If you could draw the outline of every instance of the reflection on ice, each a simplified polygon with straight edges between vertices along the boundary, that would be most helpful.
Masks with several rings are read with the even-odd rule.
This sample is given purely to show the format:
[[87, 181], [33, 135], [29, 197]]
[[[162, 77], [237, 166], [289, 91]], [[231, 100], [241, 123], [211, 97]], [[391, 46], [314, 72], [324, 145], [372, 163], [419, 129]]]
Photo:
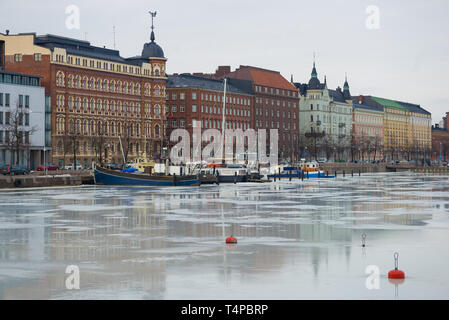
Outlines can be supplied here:
[[[449, 298], [449, 276], [445, 274], [449, 266], [449, 251], [445, 247], [449, 239], [449, 178], [442, 176], [424, 176], [407, 173], [396, 174], [384, 173], [324, 180], [287, 181], [262, 184], [227, 184], [185, 188], [106, 187], [96, 186], [8, 191], [0, 193], [0, 298], [83, 299], [246, 299], [355, 298], [394, 299], [394, 291], [385, 277], [381, 277], [381, 289], [372, 291], [365, 288], [365, 266], [371, 264], [378, 265], [384, 275], [390, 267], [392, 252], [401, 250], [401, 261], [409, 276], [399, 293], [399, 298]], [[81, 291], [69, 292], [64, 288], [65, 267], [70, 264], [79, 265], [81, 272]], [[238, 245], [227, 246], [223, 240], [231, 234], [238, 238]], [[367, 233], [367, 246], [361, 249], [361, 233]], [[434, 273], [444, 276], [424, 280], [421, 275]]]

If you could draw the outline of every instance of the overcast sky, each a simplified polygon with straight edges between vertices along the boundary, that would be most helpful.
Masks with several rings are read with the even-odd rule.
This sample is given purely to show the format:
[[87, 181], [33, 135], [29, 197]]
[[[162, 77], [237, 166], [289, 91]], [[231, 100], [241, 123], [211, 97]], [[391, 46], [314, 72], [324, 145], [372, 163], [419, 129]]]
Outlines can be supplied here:
[[[449, 108], [449, 18], [449, 0], [324, 0], [318, 1], [304, 0], [207, 0], [177, 1], [163, 0], [151, 1], [131, 0], [127, 1], [27, 0], [1, 1], [0, 5], [0, 33], [8, 29], [11, 33], [32, 32], [43, 34], [47, 33], [88, 40], [94, 45], [113, 48], [113, 25], [116, 29], [116, 47], [123, 57], [139, 55], [145, 42], [149, 42], [151, 19], [148, 11], [157, 11], [155, 22], [156, 41], [163, 49], [167, 57], [167, 73], [196, 72], [213, 73], [218, 65], [230, 65], [233, 70], [240, 65], [250, 65], [279, 71], [289, 80], [292, 73], [296, 82], [309, 81], [315, 51], [318, 75], [322, 82], [326, 74], [329, 88], [343, 86], [346, 71], [352, 95], [372, 95], [419, 104], [432, 113], [433, 122], [438, 122]], [[80, 11], [80, 29], [70, 29], [66, 27], [66, 8], [70, 5], [77, 5]], [[367, 7], [373, 5], [379, 9], [379, 28], [367, 29], [367, 20], [375, 24], [375, 15], [366, 12]]]

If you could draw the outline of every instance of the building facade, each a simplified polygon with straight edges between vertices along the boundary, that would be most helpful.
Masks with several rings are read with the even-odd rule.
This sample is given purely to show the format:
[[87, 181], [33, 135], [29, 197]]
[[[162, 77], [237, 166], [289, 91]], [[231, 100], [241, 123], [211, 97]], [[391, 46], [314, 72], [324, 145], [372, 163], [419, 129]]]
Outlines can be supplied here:
[[36, 34], [0, 35], [0, 41], [4, 42], [5, 68], [9, 71], [21, 72], [25, 70], [32, 74], [42, 77], [41, 82], [50, 98], [52, 124], [52, 160], [61, 165], [76, 162], [86, 166], [92, 162], [121, 162], [131, 160], [144, 152], [151, 157], [160, 157], [166, 123], [165, 118], [165, 109], [166, 59], [162, 49], [155, 42], [154, 32], [152, 30], [150, 42], [145, 44], [141, 55], [130, 58], [122, 58], [118, 51], [92, 46], [89, 42], [52, 35], [37, 36]]
[[298, 121], [299, 113], [299, 100], [298, 91], [295, 86], [286, 79], [277, 71], [270, 70], [251, 66], [241, 66], [232, 72], [230, 66], [219, 66], [214, 74], [193, 73], [196, 75], [200, 75], [218, 79], [229, 78], [237, 80], [242, 80], [251, 81], [254, 94], [254, 102], [252, 110], [254, 129], [266, 129], [267, 135], [267, 154], [270, 145], [269, 136], [270, 129], [278, 129], [278, 155], [279, 159], [292, 160], [298, 159], [299, 155], [298, 141], [299, 133]]
[[383, 127], [383, 142], [385, 161], [396, 160], [415, 160], [429, 158], [431, 147], [431, 114], [418, 105], [394, 100], [370, 96], [361, 96], [365, 105], [381, 108], [384, 110]]
[[343, 90], [339, 87], [335, 90], [328, 89], [326, 77], [322, 84], [319, 80], [315, 64], [314, 63], [310, 79], [308, 83], [293, 83], [298, 88], [300, 97], [299, 108], [299, 124], [300, 138], [299, 142], [303, 157], [317, 159], [321, 157], [336, 160], [347, 160], [351, 157], [352, 111], [352, 101], [347, 80], [345, 81]]
[[35, 170], [38, 165], [43, 163], [46, 156], [44, 153], [49, 151], [48, 144], [46, 150], [46, 124], [45, 120], [46, 116], [46, 102], [44, 88], [40, 86], [40, 77], [23, 74], [6, 72], [0, 71], [0, 164], [21, 165]]
[[[199, 124], [201, 124], [202, 131], [209, 129], [215, 129], [222, 130], [223, 112], [224, 80], [220, 79], [214, 79], [207, 77], [195, 76], [188, 74], [168, 76], [166, 99], [168, 123], [168, 136], [172, 130], [180, 128], [187, 129], [192, 139], [193, 128]], [[243, 80], [227, 79], [225, 110], [224, 116], [227, 129], [240, 129], [245, 130], [254, 128], [253, 116], [254, 96], [252, 89], [252, 82]]]
[[383, 109], [366, 105], [363, 104], [363, 97], [360, 97], [353, 105], [353, 136], [352, 145], [354, 149], [353, 155], [353, 160], [366, 161], [378, 161], [383, 159]]
[[436, 162], [449, 161], [449, 130], [441, 127], [437, 124], [432, 127], [432, 148], [431, 155], [432, 161]]

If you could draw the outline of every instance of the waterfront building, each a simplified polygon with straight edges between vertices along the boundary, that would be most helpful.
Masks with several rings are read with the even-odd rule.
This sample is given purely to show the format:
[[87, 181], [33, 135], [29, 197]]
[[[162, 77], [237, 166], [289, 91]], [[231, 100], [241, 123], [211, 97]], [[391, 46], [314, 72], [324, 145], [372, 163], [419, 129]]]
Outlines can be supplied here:
[[278, 143], [278, 155], [279, 159], [292, 160], [298, 159], [299, 155], [298, 143], [299, 133], [298, 119], [299, 111], [299, 98], [297, 88], [281, 75], [280, 72], [252, 66], [241, 66], [232, 72], [230, 66], [219, 66], [214, 74], [193, 73], [195, 74], [218, 79], [229, 78], [251, 81], [254, 94], [254, 102], [251, 113], [253, 116], [254, 129], [266, 129], [267, 133], [267, 153], [269, 153], [269, 133], [270, 129], [278, 129], [279, 138]]
[[428, 157], [431, 149], [431, 114], [418, 105], [399, 101], [371, 96], [361, 96], [365, 105], [383, 108], [384, 112], [383, 125], [383, 140], [385, 159], [386, 161], [395, 160], [416, 160]]
[[[193, 129], [199, 122], [203, 131], [209, 129], [217, 129], [221, 132], [222, 128], [223, 112], [223, 100], [224, 80], [201, 76], [196, 76], [187, 74], [168, 76], [166, 94], [166, 99], [168, 123], [168, 137], [173, 130], [180, 128], [187, 129], [192, 140]], [[244, 131], [248, 129], [254, 129], [253, 115], [254, 97], [252, 82], [244, 80], [231, 79], [227, 79], [226, 94], [225, 123], [227, 129], [241, 129]]]
[[50, 147], [49, 143], [50, 133], [48, 127], [49, 123], [46, 123], [48, 108], [46, 108], [46, 101], [45, 90], [40, 84], [40, 77], [31, 75], [0, 71], [0, 164], [20, 165], [33, 169], [44, 162], [49, 153]]
[[348, 81], [346, 79], [342, 90], [339, 86], [336, 90], [328, 89], [326, 76], [324, 82], [319, 81], [317, 70], [314, 61], [311, 77], [308, 83], [293, 83], [298, 88], [300, 97], [299, 108], [299, 128], [300, 138], [299, 142], [303, 156], [317, 159], [321, 157], [337, 160], [349, 160], [351, 149], [352, 119], [352, 101]]
[[439, 124], [435, 124], [431, 129], [432, 139], [432, 150], [431, 152], [432, 160], [436, 162], [449, 161], [449, 130], [445, 128], [442, 128]]
[[353, 155], [353, 160], [370, 161], [375, 161], [383, 159], [383, 121], [384, 113], [383, 108], [363, 104], [363, 97], [354, 98], [353, 99], [353, 136], [352, 145], [354, 150]]
[[165, 108], [166, 60], [163, 50], [155, 41], [154, 31], [152, 29], [149, 43], [145, 44], [141, 55], [129, 58], [120, 57], [119, 51], [93, 46], [89, 42], [52, 35], [39, 36], [33, 33], [12, 35], [8, 34], [0, 34], [1, 51], [4, 55], [5, 69], [12, 72], [24, 72], [41, 77], [41, 83], [45, 88], [45, 93], [49, 95], [52, 109], [52, 161], [57, 162], [61, 165], [76, 162], [86, 166], [92, 162], [123, 162], [123, 157], [130, 161], [144, 151], [151, 157], [160, 157], [163, 143], [165, 120]]

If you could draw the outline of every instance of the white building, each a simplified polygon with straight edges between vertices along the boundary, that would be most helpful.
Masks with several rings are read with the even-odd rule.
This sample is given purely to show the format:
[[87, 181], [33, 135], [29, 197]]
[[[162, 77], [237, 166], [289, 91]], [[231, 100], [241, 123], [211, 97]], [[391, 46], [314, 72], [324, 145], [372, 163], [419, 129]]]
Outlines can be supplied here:
[[[326, 77], [323, 84], [318, 78], [316, 68], [314, 62], [311, 78], [308, 83], [294, 83], [299, 90], [300, 96], [299, 131], [300, 129], [300, 144], [307, 140], [308, 150], [303, 151], [303, 156], [312, 157], [322, 157], [345, 160], [349, 160], [352, 130], [352, 101], [347, 80], [345, 81], [343, 90], [339, 87], [335, 90], [328, 89]], [[320, 133], [322, 136], [318, 138], [313, 137]], [[311, 145], [316, 150], [310, 150]]]
[[[40, 77], [22, 74], [0, 71], [0, 164], [21, 165], [34, 169], [44, 162], [44, 152], [46, 139], [45, 135], [46, 131], [45, 125], [46, 113], [46, 100], [44, 88], [40, 86]], [[50, 149], [46, 147], [46, 152]]]

